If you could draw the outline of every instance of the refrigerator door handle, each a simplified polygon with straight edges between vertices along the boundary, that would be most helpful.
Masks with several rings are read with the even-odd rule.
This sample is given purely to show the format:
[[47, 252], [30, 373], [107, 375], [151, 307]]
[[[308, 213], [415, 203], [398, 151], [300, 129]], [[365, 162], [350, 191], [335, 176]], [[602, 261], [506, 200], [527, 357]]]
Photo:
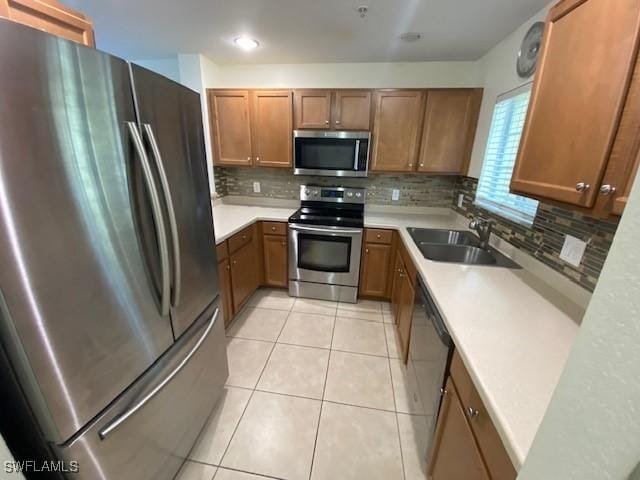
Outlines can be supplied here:
[[219, 313], [219, 309], [217, 307], [203, 333], [194, 346], [179, 364], [160, 383], [141, 399], [132, 407], [106, 425], [99, 433], [100, 438], [104, 440], [109, 435], [128, 419], [138, 411], [170, 382], [189, 362], [199, 349], [208, 336], [214, 326]]
[[146, 186], [149, 194], [157, 236], [160, 256], [161, 280], [162, 285], [161, 289], [160, 310], [161, 315], [165, 316], [169, 314], [170, 304], [170, 278], [169, 255], [167, 239], [164, 220], [159, 195], [154, 180], [150, 163], [144, 147], [143, 141], [137, 127], [136, 123], [128, 121], [126, 124], [141, 164]]
[[165, 168], [162, 159], [159, 147], [152, 128], [150, 124], [143, 124], [144, 131], [148, 139], [155, 162], [156, 167], [159, 174], [160, 181], [167, 207], [169, 224], [173, 246], [173, 279], [172, 306], [176, 308], [179, 304], [181, 289], [181, 273], [180, 244], [174, 205]]

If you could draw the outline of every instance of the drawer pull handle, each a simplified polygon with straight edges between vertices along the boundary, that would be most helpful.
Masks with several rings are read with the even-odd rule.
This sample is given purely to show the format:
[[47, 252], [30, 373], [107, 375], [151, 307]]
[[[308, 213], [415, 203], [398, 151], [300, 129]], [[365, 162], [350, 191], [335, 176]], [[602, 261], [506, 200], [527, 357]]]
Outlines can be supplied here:
[[467, 412], [469, 419], [473, 419], [477, 417], [479, 415], [479, 411], [476, 409], [472, 407], [468, 407], [467, 410]]
[[274, 233], [276, 231], [276, 227], [274, 226], [272, 226], [271, 229]]
[[377, 239], [381, 239], [381, 234], [377, 234]]

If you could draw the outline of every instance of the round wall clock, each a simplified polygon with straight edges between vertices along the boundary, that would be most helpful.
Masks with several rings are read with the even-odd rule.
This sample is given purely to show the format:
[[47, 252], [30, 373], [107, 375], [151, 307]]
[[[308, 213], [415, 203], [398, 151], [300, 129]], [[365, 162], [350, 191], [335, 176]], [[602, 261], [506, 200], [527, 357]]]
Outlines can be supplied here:
[[518, 53], [517, 62], [517, 73], [522, 78], [529, 78], [534, 74], [539, 53], [541, 46], [542, 37], [545, 25], [544, 22], [537, 22], [530, 27], [522, 42], [520, 50]]

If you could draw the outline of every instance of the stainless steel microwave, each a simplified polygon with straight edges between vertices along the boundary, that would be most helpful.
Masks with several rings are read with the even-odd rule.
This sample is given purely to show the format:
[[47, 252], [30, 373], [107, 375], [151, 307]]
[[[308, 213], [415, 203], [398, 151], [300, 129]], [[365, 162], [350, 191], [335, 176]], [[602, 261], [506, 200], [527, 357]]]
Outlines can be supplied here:
[[315, 131], [295, 130], [293, 142], [294, 162], [294, 175], [310, 175], [344, 177], [366, 177], [368, 173], [368, 168], [370, 144], [370, 132], [324, 131]]

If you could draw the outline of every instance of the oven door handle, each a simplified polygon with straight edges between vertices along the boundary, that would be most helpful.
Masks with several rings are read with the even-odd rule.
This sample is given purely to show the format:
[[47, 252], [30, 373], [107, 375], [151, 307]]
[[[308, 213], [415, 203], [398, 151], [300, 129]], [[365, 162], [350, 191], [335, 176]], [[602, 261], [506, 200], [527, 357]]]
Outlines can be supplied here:
[[317, 228], [299, 225], [294, 224], [290, 224], [289, 228], [293, 230], [310, 232], [323, 234], [326, 235], [349, 235], [354, 236], [362, 233], [362, 229], [336, 229], [328, 227]]

